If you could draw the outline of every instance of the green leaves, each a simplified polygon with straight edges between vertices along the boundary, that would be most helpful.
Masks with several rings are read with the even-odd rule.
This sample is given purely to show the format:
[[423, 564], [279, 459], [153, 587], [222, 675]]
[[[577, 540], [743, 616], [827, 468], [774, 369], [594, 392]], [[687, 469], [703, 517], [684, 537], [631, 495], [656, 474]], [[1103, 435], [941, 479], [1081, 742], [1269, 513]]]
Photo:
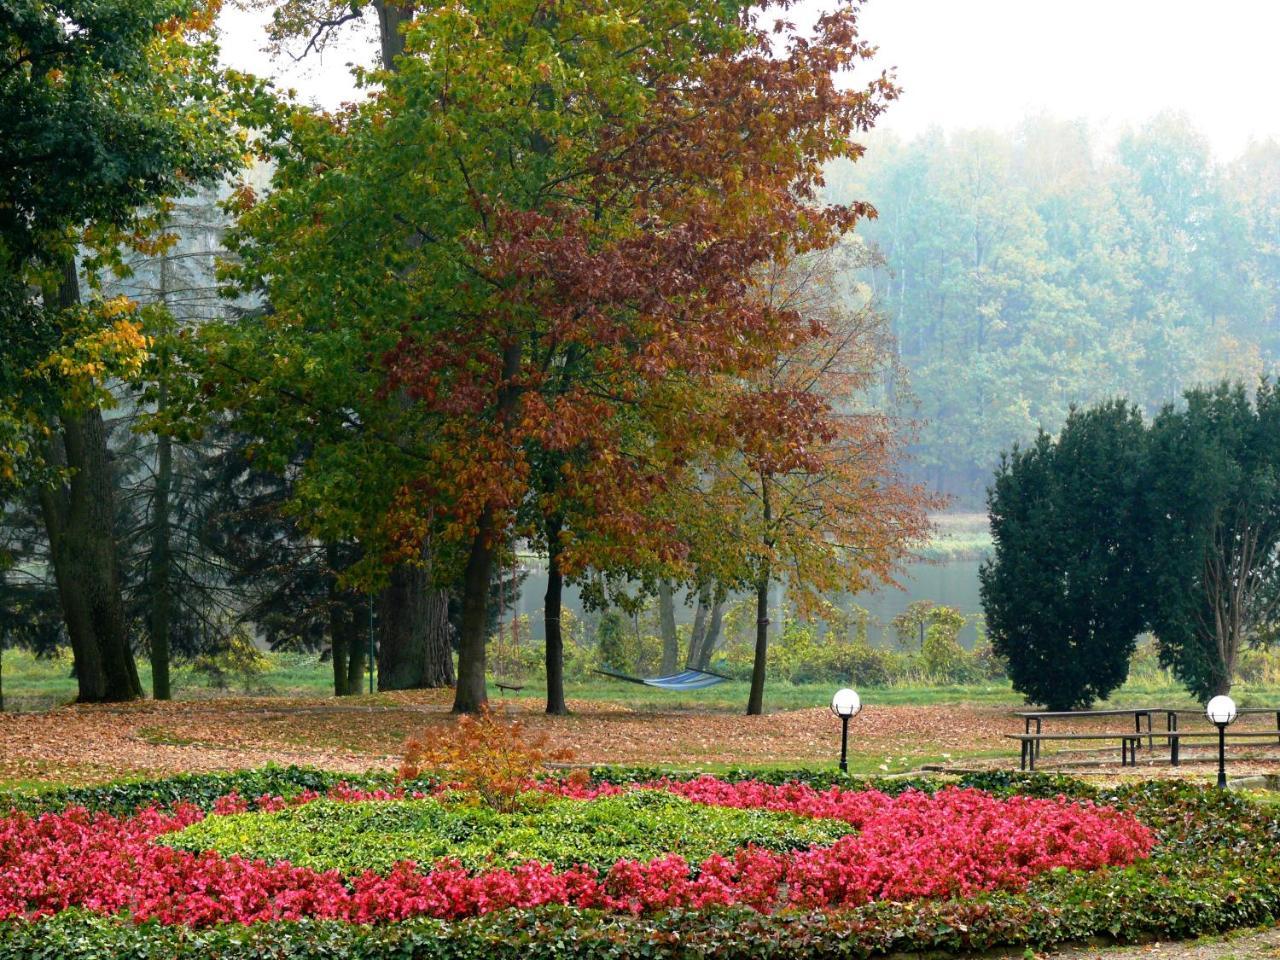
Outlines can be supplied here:
[[535, 861], [565, 867], [584, 863], [605, 873], [619, 858], [643, 862], [674, 852], [695, 864], [714, 853], [727, 854], [749, 844], [772, 850], [789, 850], [830, 843], [849, 832], [848, 824], [752, 809], [744, 810], [703, 806], [664, 791], [640, 791], [585, 801], [526, 795], [513, 814], [465, 804], [451, 797], [365, 803], [319, 801], [277, 812], [212, 816], [160, 841], [167, 845], [195, 852], [206, 850], [321, 870], [335, 869], [350, 875], [370, 870], [385, 874], [398, 862], [408, 860], [424, 866], [454, 857], [471, 870]]
[[1031, 446], [1015, 449], [1003, 459], [988, 497], [995, 556], [981, 568], [981, 595], [993, 649], [1008, 662], [1013, 686], [1031, 701], [1057, 710], [1086, 706], [1123, 684], [1137, 636], [1145, 626], [1145, 600], [1148, 590], [1137, 566], [1144, 534], [1140, 503], [1146, 432], [1138, 411], [1120, 400], [1083, 411], [1072, 411], [1056, 441], [1043, 432]]

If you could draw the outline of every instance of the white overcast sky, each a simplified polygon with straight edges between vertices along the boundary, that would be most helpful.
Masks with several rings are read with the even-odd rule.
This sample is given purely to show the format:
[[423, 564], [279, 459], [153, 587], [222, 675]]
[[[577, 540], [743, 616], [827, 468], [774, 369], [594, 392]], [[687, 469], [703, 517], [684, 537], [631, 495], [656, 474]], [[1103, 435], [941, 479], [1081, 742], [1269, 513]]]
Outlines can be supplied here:
[[[862, 15], [863, 36], [880, 47], [879, 65], [896, 68], [904, 93], [879, 124], [907, 138], [935, 124], [948, 129], [984, 126], [1008, 129], [1031, 112], [1064, 118], [1085, 118], [1110, 131], [1139, 123], [1164, 109], [1184, 112], [1207, 137], [1222, 160], [1236, 155], [1250, 140], [1280, 139], [1280, 0], [1214, 0], [1208, 3], [1185, 0], [869, 0]], [[262, 16], [228, 9], [221, 20], [224, 58], [229, 65], [274, 77], [307, 100], [331, 107], [355, 95], [345, 64], [372, 60], [372, 10], [363, 31], [354, 31], [340, 47], [298, 64], [271, 61], [263, 52]], [[805, 0], [795, 18], [801, 23], [823, 0]]]

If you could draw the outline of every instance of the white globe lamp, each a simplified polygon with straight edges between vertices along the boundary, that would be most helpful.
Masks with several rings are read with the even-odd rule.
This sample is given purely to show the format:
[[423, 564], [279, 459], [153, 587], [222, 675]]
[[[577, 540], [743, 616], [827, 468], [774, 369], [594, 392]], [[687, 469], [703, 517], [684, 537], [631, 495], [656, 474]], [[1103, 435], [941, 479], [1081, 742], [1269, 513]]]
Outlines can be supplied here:
[[1206, 717], [1217, 726], [1219, 733], [1219, 744], [1218, 787], [1222, 789], [1226, 789], [1225, 760], [1225, 734], [1227, 726], [1238, 717], [1238, 709], [1233, 699], [1225, 695], [1219, 695], [1211, 698], [1206, 706]]
[[847, 757], [848, 727], [850, 719], [860, 711], [861, 707], [860, 698], [856, 691], [848, 688], [842, 688], [835, 693], [831, 702], [831, 712], [840, 719], [842, 726], [842, 734], [841, 753], [839, 767], [842, 773], [847, 773]]

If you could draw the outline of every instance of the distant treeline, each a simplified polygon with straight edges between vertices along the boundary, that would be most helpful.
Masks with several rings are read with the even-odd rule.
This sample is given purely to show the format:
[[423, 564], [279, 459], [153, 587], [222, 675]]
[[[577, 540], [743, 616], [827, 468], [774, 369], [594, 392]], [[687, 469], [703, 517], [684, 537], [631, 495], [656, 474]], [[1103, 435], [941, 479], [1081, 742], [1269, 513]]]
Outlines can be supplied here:
[[881, 215], [858, 231], [885, 259], [867, 278], [894, 327], [901, 361], [923, 426], [916, 447], [916, 469], [925, 480], [966, 504], [978, 503], [1002, 448], [1034, 437], [1039, 426], [1056, 433], [1070, 405], [1122, 394], [1150, 412], [1191, 384], [1229, 378], [1250, 381], [1271, 367], [1280, 349], [1280, 143], [1257, 143], [1231, 162], [1216, 162], [1204, 137], [1179, 116], [1163, 116], [1107, 142], [1086, 124], [1033, 118], [1010, 134], [985, 131], [926, 134], [908, 142], [875, 136], [863, 162], [835, 167], [827, 179], [831, 198], [866, 197]]

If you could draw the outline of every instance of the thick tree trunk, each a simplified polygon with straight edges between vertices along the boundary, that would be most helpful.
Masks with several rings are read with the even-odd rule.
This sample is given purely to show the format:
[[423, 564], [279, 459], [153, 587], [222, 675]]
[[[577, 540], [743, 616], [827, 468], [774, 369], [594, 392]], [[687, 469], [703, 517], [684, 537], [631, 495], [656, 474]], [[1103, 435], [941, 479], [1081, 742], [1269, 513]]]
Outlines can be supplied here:
[[405, 42], [402, 27], [414, 18], [416, 8], [411, 4], [397, 4], [389, 3], [384, 0], [374, 0], [374, 5], [378, 15], [380, 50], [383, 67], [388, 70], [398, 69], [394, 60], [404, 52]]
[[346, 626], [342, 621], [342, 613], [335, 609], [335, 605], [331, 603], [329, 614], [329, 625], [334, 695], [340, 697], [348, 695], [349, 639]]
[[659, 674], [665, 677], [674, 674], [679, 657], [679, 643], [676, 627], [673, 592], [671, 584], [668, 580], [661, 580], [658, 587], [659, 621], [663, 650]]
[[115, 516], [112, 473], [109, 465], [105, 429], [100, 413], [93, 409], [78, 417], [63, 416], [63, 433], [68, 465], [73, 471], [70, 481], [66, 559], [75, 588], [82, 595], [92, 634], [100, 654], [104, 684], [102, 699], [112, 703], [141, 697], [143, 693], [128, 635], [122, 602], [114, 526]]
[[454, 680], [448, 621], [448, 593], [433, 587], [429, 570], [413, 564], [403, 563], [393, 568], [388, 584], [379, 596], [378, 690], [393, 690], [451, 686]]
[[[105, 698], [106, 684], [100, 651], [93, 633], [84, 597], [72, 579], [66, 532], [66, 489], [47, 487], [39, 490], [39, 499], [50, 548], [50, 557], [64, 622], [73, 653], [73, 673], [78, 683], [78, 700], [82, 702], [98, 702]], [[47, 456], [50, 463], [63, 463], [60, 442], [47, 444]]]
[[563, 584], [563, 576], [559, 561], [562, 522], [559, 516], [547, 518], [547, 538], [549, 559], [547, 588], [544, 599], [545, 661], [547, 689], [546, 713], [554, 715], [564, 715], [568, 713], [564, 692], [563, 647], [563, 637], [561, 621]]
[[447, 591], [429, 586], [423, 628], [426, 638], [421, 684], [425, 688], [441, 688], [454, 686], [456, 680], [452, 643], [452, 630], [449, 619], [449, 596]]
[[[104, 423], [97, 409], [86, 411], [64, 411], [60, 418], [60, 445], [55, 438], [48, 446], [54, 462], [68, 468], [69, 482], [39, 491], [63, 615], [72, 645], [81, 702], [131, 700], [143, 695], [127, 633], [120, 584], [115, 534], [114, 477], [110, 467]], [[66, 261], [59, 287], [44, 294], [48, 308], [68, 309], [79, 303], [79, 288], [74, 260]]]
[[[160, 434], [157, 438], [157, 462], [151, 522], [150, 595], [149, 625], [150, 639], [150, 660], [152, 668], [152, 695], [155, 700], [169, 700], [171, 696], [170, 682], [171, 560], [169, 499], [172, 481], [172, 457], [171, 438]], [[160, 406], [164, 404], [166, 388], [162, 380], [160, 387]]]
[[766, 674], [769, 618], [769, 588], [770, 576], [767, 564], [757, 585], [757, 614], [756, 637], [751, 685], [747, 710], [747, 715], [758, 715], [763, 713], [763, 696]]

